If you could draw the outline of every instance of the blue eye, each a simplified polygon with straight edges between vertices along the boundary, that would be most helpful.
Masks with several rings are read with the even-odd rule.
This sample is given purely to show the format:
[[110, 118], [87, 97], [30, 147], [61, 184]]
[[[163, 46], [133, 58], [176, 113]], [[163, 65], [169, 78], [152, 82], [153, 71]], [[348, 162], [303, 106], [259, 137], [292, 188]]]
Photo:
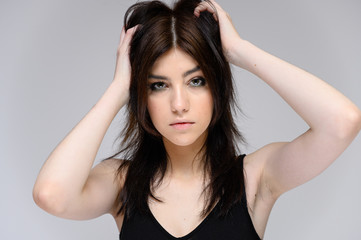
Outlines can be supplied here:
[[153, 91], [158, 91], [163, 89], [166, 88], [166, 84], [163, 82], [153, 82], [155, 83], [150, 84], [149, 88]]
[[198, 77], [191, 79], [189, 83], [191, 86], [196, 87], [200, 86], [204, 86], [206, 83], [205, 79], [201, 77]]

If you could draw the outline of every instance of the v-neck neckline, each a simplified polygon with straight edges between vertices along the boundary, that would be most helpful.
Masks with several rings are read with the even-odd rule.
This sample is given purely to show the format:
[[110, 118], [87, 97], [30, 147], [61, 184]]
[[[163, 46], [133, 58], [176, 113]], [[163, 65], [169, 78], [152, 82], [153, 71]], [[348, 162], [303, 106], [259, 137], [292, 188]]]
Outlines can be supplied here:
[[181, 237], [176, 237], [169, 233], [159, 222], [155, 217], [150, 209], [148, 203], [147, 205], [149, 212], [150, 216], [155, 224], [159, 229], [162, 232], [171, 239], [184, 240], [185, 240], [191, 237], [195, 234], [202, 229], [202, 228], [206, 223], [211, 216], [215, 214], [215, 210], [218, 206], [220, 203], [220, 201], [218, 201], [214, 208], [211, 211], [193, 230], [187, 234]]

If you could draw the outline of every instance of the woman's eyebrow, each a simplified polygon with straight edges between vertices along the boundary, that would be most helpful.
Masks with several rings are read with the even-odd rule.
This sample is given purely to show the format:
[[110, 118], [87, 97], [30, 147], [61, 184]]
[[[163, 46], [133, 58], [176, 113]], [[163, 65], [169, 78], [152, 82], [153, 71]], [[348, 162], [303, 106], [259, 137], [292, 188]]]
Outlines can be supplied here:
[[200, 67], [198, 66], [194, 67], [193, 69], [186, 71], [183, 75], [183, 77], [185, 77], [191, 74], [200, 70]]
[[151, 78], [163, 80], [170, 80], [168, 78], [163, 76], [150, 74], [148, 77], [149, 78]]
[[[201, 67], [198, 66], [194, 67], [194, 68], [187, 71], [182, 75], [184, 78], [191, 74], [200, 70], [200, 68]], [[163, 80], [170, 80], [167, 77], [158, 75], [151, 74], [147, 77], [150, 78], [151, 78]]]

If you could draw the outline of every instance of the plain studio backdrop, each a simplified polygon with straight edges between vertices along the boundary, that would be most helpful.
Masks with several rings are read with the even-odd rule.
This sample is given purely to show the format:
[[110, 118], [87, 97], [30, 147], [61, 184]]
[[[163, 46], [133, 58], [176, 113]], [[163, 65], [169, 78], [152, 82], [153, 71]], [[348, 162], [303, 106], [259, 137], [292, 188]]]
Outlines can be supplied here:
[[[0, 239], [89, 239], [118, 239], [118, 231], [110, 214], [90, 221], [75, 221], [61, 219], [48, 214], [35, 205], [32, 198], [32, 189], [37, 175], [43, 163], [54, 148], [94, 105], [112, 81], [116, 57], [116, 52], [125, 10], [136, 1], [124, 0], [81, 0], [77, 1], [63, 0], [0, 0], [0, 122], [0, 184], [1, 194], [0, 217]], [[318, 76], [338, 89], [361, 108], [361, 32], [361, 2], [357, 0], [318, 0], [290, 1], [286, 0], [262, 1], [242, 1], [218, 0], [222, 7], [229, 12], [240, 35], [261, 48]], [[335, 163], [315, 179], [281, 196], [273, 208], [266, 231], [265, 239], [271, 240], [290, 239], [294, 240], [345, 239], [361, 239], [361, 173], [361, 139], [359, 135], [348, 149], [343, 153]], [[306, 130], [307, 126], [277, 94], [263, 82], [244, 70], [233, 67], [239, 105], [243, 110], [245, 116], [237, 115], [237, 124], [250, 144], [241, 148], [247, 154], [270, 142], [291, 140]], [[123, 112], [120, 112], [108, 131], [97, 157], [96, 163], [117, 149], [113, 142], [122, 126]]]

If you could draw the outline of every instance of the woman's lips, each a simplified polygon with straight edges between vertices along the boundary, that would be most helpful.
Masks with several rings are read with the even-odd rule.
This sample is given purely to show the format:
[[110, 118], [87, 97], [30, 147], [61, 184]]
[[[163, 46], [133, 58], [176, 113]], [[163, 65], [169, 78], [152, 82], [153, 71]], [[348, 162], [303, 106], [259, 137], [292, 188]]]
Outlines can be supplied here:
[[173, 123], [169, 125], [178, 130], [185, 130], [191, 127], [194, 123], [195, 122], [180, 122], [176, 123]]

